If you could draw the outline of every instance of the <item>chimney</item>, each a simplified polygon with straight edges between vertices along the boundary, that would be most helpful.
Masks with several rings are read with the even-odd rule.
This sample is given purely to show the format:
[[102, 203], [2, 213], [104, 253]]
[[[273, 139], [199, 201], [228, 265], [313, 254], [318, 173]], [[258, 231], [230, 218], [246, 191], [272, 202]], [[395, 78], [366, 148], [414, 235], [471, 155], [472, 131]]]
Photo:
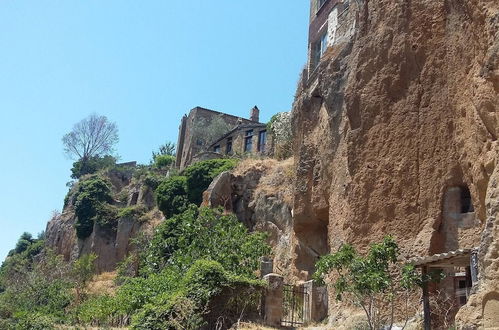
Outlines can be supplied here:
[[255, 122], [259, 122], [259, 115], [260, 111], [257, 106], [256, 106], [251, 109], [250, 118], [250, 120]]

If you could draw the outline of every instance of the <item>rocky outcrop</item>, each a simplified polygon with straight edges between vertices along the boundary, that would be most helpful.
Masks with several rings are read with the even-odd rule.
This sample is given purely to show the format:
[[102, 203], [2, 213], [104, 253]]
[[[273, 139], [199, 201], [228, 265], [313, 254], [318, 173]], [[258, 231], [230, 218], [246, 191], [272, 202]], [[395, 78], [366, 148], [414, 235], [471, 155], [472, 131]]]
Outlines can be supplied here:
[[[116, 268], [117, 264], [125, 259], [134, 249], [133, 239], [140, 234], [151, 234], [153, 228], [162, 221], [163, 216], [156, 208], [151, 188], [141, 182], [135, 180], [125, 171], [115, 172], [111, 171], [106, 173], [106, 177], [112, 185], [112, 190], [116, 196], [123, 196], [123, 201], [116, 200], [114, 204], [124, 207], [142, 206], [148, 212], [144, 217], [124, 216], [116, 220], [116, 225], [111, 228], [102, 227], [98, 223], [94, 223], [92, 234], [84, 239], [77, 239], [75, 227], [77, 219], [73, 206], [69, 202], [65, 207], [62, 214], [55, 215], [48, 223], [46, 229], [46, 243], [48, 247], [58, 254], [62, 255], [66, 261], [73, 261], [85, 254], [94, 253], [97, 257], [95, 264], [95, 273], [113, 272]], [[73, 194], [74, 188], [69, 196]]]
[[272, 159], [256, 160], [245, 160], [232, 172], [225, 172], [219, 175], [212, 183], [204, 195], [203, 205], [213, 207], [223, 206], [227, 211], [234, 213], [249, 229], [266, 232], [269, 236], [268, 241], [273, 248], [274, 260], [274, 271], [284, 275], [290, 275], [290, 265], [293, 258], [292, 251], [289, 247], [292, 245], [292, 201], [294, 174], [293, 163], [292, 159], [281, 162]]
[[[362, 250], [388, 233], [395, 236], [405, 256], [423, 256], [446, 251], [449, 246], [460, 248], [478, 246], [487, 220], [497, 214], [486, 198], [498, 156], [499, 112], [499, 3], [493, 0], [421, 1], [365, 1], [351, 1], [347, 15], [356, 23], [354, 35], [328, 50], [316, 71], [303, 81], [293, 107], [293, 124], [295, 140], [296, 188], [293, 223], [295, 242], [294, 273], [302, 279], [309, 279], [319, 256], [337, 249], [340, 244], [348, 241]], [[452, 217], [444, 215], [444, 199], [449, 190], [457, 187], [465, 192], [469, 189], [477, 225], [473, 228], [447, 223]], [[489, 248], [491, 257], [499, 252], [493, 243]], [[484, 267], [484, 271], [490, 273], [493, 264]]]

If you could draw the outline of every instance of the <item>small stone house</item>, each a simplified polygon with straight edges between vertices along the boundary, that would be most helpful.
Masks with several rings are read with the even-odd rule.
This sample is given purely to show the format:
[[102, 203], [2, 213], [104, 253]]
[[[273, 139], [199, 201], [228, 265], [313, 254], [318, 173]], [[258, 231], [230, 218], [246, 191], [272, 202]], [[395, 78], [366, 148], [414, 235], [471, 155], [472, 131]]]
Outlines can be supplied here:
[[[181, 170], [195, 162], [208, 159], [218, 158], [222, 155], [249, 152], [255, 153], [260, 151], [260, 153], [265, 154], [269, 148], [268, 137], [265, 131], [265, 124], [259, 123], [259, 109], [255, 106], [251, 110], [249, 119], [239, 117], [200, 107], [196, 107], [191, 110], [189, 114], [183, 117], [179, 128], [177, 151], [176, 167]], [[220, 131], [219, 136], [212, 136], [208, 131], [214, 123]], [[251, 134], [253, 135], [241, 138], [240, 134]], [[213, 144], [214, 139], [221, 145]], [[247, 143], [246, 147], [242, 143]], [[218, 145], [219, 149], [215, 149]]]

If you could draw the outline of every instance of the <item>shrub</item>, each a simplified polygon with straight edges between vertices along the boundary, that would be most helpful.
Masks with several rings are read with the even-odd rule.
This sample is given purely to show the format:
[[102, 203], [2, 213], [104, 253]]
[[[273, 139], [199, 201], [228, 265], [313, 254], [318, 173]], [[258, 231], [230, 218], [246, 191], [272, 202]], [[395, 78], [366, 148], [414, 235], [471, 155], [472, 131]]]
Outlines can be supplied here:
[[161, 210], [165, 217], [169, 217], [182, 212], [186, 209], [189, 203], [187, 196], [186, 187], [186, 178], [181, 176], [175, 176], [177, 177], [172, 177], [161, 183], [155, 191], [156, 196], [156, 200], [159, 210]]
[[204, 208], [198, 209], [192, 205], [188, 210], [167, 220], [157, 227], [156, 232], [150, 243], [143, 271], [148, 272], [156, 272], [169, 265], [175, 266], [181, 272], [186, 271], [197, 259], [207, 259], [217, 261], [228, 271], [233, 274], [254, 277], [254, 273], [259, 267], [259, 258], [270, 253], [270, 248], [265, 242], [266, 235], [262, 233], [249, 233], [246, 227], [232, 214], [228, 215], [219, 210]]
[[186, 178], [186, 184], [189, 201], [194, 204], [199, 205], [202, 201], [202, 194], [209, 186], [215, 177], [225, 171], [228, 171], [234, 168], [237, 164], [237, 159], [214, 159], [199, 162], [190, 166], [182, 173]]
[[147, 208], [143, 205], [134, 205], [136, 206], [131, 206], [123, 208], [118, 211], [118, 218], [127, 218], [138, 219], [144, 215], [147, 211]]
[[75, 225], [77, 237], [81, 239], [84, 239], [91, 235], [95, 221], [105, 227], [110, 225], [116, 219], [116, 210], [111, 207], [108, 203], [112, 202], [111, 190], [108, 183], [98, 176], [93, 176], [79, 183], [77, 190], [73, 199], [77, 220]]
[[159, 169], [163, 169], [169, 167], [174, 163], [175, 159], [175, 157], [170, 155], [159, 155], [154, 158], [154, 167]]
[[114, 166], [116, 163], [116, 158], [110, 155], [102, 157], [98, 156], [90, 157], [85, 160], [81, 159], [73, 163], [71, 178], [78, 179], [84, 175], [90, 174], [94, 174], [100, 170], [105, 168]]

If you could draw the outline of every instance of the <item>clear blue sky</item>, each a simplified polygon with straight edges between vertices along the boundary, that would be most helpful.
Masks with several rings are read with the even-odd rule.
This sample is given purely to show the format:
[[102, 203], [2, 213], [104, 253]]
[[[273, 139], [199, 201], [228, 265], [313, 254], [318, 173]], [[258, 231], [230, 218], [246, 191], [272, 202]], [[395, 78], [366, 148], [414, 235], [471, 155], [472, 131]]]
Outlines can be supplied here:
[[306, 60], [309, 1], [301, 0], [87, 0], [83, 1], [69, 0], [1, 0], [0, 5], [0, 173], [0, 262], [25, 230], [34, 234], [44, 230], [52, 210], [61, 210], [72, 163], [62, 152], [61, 137], [78, 121], [92, 113], [105, 115], [119, 126], [120, 140], [116, 150], [123, 161], [149, 162], [151, 151], [166, 141], [176, 142], [179, 122], [183, 114], [197, 105], [247, 117], [251, 108], [257, 104], [262, 111], [261, 120], [266, 122], [273, 113], [290, 110], [299, 74]]

